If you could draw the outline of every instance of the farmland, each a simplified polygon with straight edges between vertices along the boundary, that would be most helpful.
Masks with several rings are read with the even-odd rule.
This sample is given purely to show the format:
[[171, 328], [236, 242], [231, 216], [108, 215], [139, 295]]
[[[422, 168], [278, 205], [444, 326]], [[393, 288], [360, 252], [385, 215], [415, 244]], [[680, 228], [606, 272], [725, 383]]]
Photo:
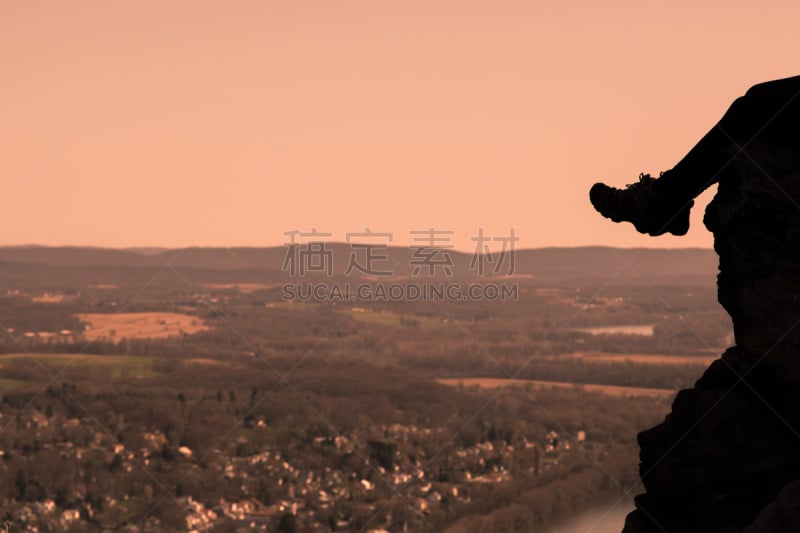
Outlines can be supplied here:
[[87, 323], [89, 327], [85, 330], [84, 335], [87, 340], [110, 339], [123, 339], [164, 338], [195, 333], [209, 329], [202, 321], [194, 316], [177, 313], [149, 312], [123, 313], [81, 313], [77, 315], [79, 319]]
[[635, 387], [582, 383], [578, 384], [574, 383], [536, 380], [525, 380], [494, 378], [459, 378], [457, 379], [437, 379], [437, 382], [448, 386], [469, 387], [477, 387], [483, 389], [495, 389], [507, 387], [530, 387], [534, 389], [561, 388], [574, 389], [589, 392], [595, 392], [607, 395], [625, 397], [639, 397], [668, 398], [674, 396], [677, 391], [666, 389]]

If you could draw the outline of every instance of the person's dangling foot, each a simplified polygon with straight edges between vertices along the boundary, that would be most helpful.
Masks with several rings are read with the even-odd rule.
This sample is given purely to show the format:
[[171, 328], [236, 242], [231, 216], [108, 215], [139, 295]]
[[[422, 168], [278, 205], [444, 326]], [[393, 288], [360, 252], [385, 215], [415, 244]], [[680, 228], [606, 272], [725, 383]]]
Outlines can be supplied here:
[[689, 228], [689, 212], [694, 203], [692, 199], [682, 199], [673, 195], [660, 192], [656, 186], [658, 180], [647, 174], [640, 174], [638, 182], [629, 185], [624, 189], [613, 188], [598, 182], [590, 189], [590, 201], [599, 213], [615, 222], [631, 222], [639, 232], [655, 236], [667, 233], [678, 235], [685, 235]]

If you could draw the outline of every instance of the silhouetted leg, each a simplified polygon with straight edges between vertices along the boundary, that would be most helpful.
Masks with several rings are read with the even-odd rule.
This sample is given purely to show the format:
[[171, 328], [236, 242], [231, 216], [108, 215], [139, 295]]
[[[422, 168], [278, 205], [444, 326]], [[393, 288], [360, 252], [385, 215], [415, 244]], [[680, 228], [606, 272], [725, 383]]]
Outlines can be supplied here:
[[735, 100], [723, 117], [675, 166], [657, 179], [642, 174], [639, 181], [622, 189], [609, 186], [603, 183], [595, 183], [589, 191], [590, 200], [595, 209], [605, 217], [617, 222], [631, 222], [638, 231], [655, 236], [667, 233], [683, 236], [689, 229], [689, 214], [694, 198], [711, 185], [726, 178], [734, 160], [747, 155], [747, 149], [756, 143], [800, 154], [800, 76], [764, 83], [754, 86], [743, 96]]
[[762, 142], [781, 148], [800, 149], [800, 76], [755, 85], [733, 103], [722, 118], [690, 151], [674, 168], [666, 172], [654, 183], [654, 188], [659, 195], [669, 195], [674, 198], [693, 198], [718, 181], [739, 150], [745, 153], [749, 144], [753, 142]]

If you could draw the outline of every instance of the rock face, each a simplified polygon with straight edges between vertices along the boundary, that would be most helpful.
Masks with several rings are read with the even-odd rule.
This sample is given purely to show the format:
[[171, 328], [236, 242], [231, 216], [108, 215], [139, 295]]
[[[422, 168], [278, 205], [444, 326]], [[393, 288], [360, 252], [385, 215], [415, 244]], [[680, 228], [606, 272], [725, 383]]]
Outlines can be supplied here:
[[733, 319], [736, 344], [711, 365], [692, 389], [680, 391], [665, 422], [639, 434], [640, 474], [647, 493], [635, 497], [636, 509], [627, 518], [623, 533], [717, 533], [740, 532], [751, 533], [800, 532], [800, 155], [797, 151], [756, 144], [748, 146], [745, 154], [738, 154], [720, 181], [717, 195], [706, 210], [705, 225], [714, 233], [715, 249], [719, 255], [718, 299]]

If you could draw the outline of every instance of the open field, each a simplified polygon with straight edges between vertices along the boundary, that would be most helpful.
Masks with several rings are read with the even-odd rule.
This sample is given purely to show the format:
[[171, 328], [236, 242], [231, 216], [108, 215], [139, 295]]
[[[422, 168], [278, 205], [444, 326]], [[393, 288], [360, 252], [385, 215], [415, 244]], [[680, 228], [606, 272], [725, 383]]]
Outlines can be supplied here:
[[196, 333], [210, 329], [201, 318], [191, 315], [163, 312], [141, 312], [137, 313], [81, 313], [76, 315], [80, 320], [89, 324], [91, 328], [84, 330], [84, 335], [88, 340], [133, 338], [164, 338]]
[[628, 325], [575, 328], [576, 330], [594, 335], [631, 335], [654, 336], [654, 324], [648, 324], [646, 325]]
[[151, 377], [156, 374], [153, 368], [155, 357], [132, 355], [107, 355], [60, 353], [13, 353], [0, 355], [0, 370], [6, 365], [23, 363], [35, 370], [41, 369], [44, 377], [46, 372], [56, 373], [65, 366], [73, 366], [77, 368], [94, 368], [108, 371], [111, 378], [128, 377]]
[[244, 294], [249, 294], [260, 290], [264, 290], [280, 286], [280, 284], [275, 283], [271, 284], [255, 283], [205, 283], [201, 285], [205, 288], [216, 290], [236, 290]]
[[673, 396], [677, 391], [666, 389], [591, 384], [582, 384], [552, 381], [530, 380], [522, 380], [516, 379], [512, 381], [501, 378], [448, 378], [446, 379], [437, 379], [436, 382], [449, 386], [463, 386], [467, 387], [476, 386], [485, 389], [492, 389], [502, 387], [506, 385], [518, 387], [531, 385], [537, 388], [577, 388], [590, 392], [599, 392], [607, 395], [625, 397], [643, 396], [657, 398], [665, 398]]
[[12, 379], [0, 378], [0, 390], [4, 391], [5, 393], [12, 392], [18, 389], [25, 384], [23, 381]]
[[231, 362], [220, 359], [216, 359], [203, 357], [196, 357], [185, 359], [186, 363], [191, 364], [200, 365], [208, 367], [216, 367], [233, 368], [241, 366], [237, 365]]
[[35, 303], [61, 303], [64, 299], [64, 295], [57, 293], [52, 294], [50, 293], [46, 293], [31, 297], [31, 301]]
[[93, 284], [89, 284], [90, 288], [99, 289], [111, 290], [120, 288], [118, 284], [106, 283], [91, 283]]
[[312, 303], [289, 300], [290, 301], [278, 301], [268, 302], [264, 307], [271, 309], [285, 309], [299, 311], [308, 311], [320, 308], [320, 304], [316, 303]]
[[369, 309], [358, 307], [353, 307], [346, 312], [355, 319], [363, 322], [393, 326], [418, 326], [431, 328], [446, 325], [446, 322], [438, 318], [417, 315], [403, 314], [390, 311], [376, 311]]
[[580, 359], [589, 362], [625, 363], [626, 362], [670, 365], [681, 364], [696, 364], [706, 366], [710, 365], [719, 356], [693, 356], [650, 354], [624, 354], [601, 352], [577, 352], [575, 353], [558, 356], [559, 359], [568, 358]]

